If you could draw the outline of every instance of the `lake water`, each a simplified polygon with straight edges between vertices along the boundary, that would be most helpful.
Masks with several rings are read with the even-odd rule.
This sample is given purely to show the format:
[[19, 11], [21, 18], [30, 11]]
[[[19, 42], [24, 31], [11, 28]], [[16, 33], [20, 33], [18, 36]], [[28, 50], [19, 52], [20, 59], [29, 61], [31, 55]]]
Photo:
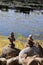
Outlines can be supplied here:
[[16, 35], [22, 35], [27, 37], [29, 34], [32, 34], [34, 38], [39, 39], [43, 39], [43, 13], [42, 15], [40, 11], [34, 11], [29, 13], [31, 14], [26, 14], [18, 12], [14, 12], [14, 10], [10, 10], [7, 12], [0, 11], [0, 35], [8, 36], [10, 33], [11, 32], [13, 31], [15, 34]]

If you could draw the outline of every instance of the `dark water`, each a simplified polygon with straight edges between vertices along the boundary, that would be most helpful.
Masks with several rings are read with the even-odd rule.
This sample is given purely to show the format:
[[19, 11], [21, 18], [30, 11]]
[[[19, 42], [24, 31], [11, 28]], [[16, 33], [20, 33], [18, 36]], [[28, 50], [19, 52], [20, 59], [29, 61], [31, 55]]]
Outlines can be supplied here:
[[8, 12], [4, 12], [0, 11], [0, 35], [5, 35], [6, 36], [10, 34], [11, 31], [12, 33], [12, 30], [15, 34], [15, 35], [19, 34], [23, 34], [22, 35], [27, 37], [29, 34], [33, 34], [34, 37], [38, 39], [43, 39], [43, 13], [42, 15], [40, 11], [34, 11], [29, 13], [31, 14], [26, 14], [18, 12], [19, 13], [16, 12], [15, 14], [14, 10], [9, 10]]

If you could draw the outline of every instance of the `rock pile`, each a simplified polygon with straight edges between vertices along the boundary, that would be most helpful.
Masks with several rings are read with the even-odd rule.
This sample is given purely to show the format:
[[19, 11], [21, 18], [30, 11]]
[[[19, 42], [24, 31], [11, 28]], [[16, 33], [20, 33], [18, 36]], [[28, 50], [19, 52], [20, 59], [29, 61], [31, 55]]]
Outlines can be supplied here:
[[25, 58], [21, 64], [19, 62], [19, 57], [17, 56], [18, 57], [9, 58], [11, 59], [0, 58], [0, 65], [43, 65], [43, 58], [37, 57], [36, 56], [30, 57]]
[[[32, 42], [31, 38], [32, 39], [31, 36], [30, 37], [31, 39], [28, 40], [28, 41], [31, 41], [29, 42], [30, 45], [29, 47], [27, 47], [20, 51], [21, 50], [14, 47], [14, 45], [13, 42], [15, 39], [14, 39], [14, 33], [12, 31], [11, 36], [9, 38], [11, 43], [3, 48], [3, 50], [2, 50], [2, 54], [0, 59], [0, 65], [43, 65], [43, 48], [41, 48], [41, 46], [39, 45], [38, 46], [33, 46], [32, 44], [30, 44], [30, 42]], [[32, 46], [31, 46], [32, 45]]]
[[8, 58], [15, 57], [19, 55], [20, 49], [15, 48], [15, 44], [12, 42], [15, 41], [14, 33], [12, 31], [10, 35], [8, 38], [10, 42], [8, 45], [3, 48], [1, 57]]

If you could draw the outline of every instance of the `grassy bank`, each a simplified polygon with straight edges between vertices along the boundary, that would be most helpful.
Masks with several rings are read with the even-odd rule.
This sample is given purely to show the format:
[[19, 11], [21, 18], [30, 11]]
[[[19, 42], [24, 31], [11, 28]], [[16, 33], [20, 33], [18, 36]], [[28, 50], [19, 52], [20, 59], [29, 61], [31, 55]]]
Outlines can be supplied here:
[[[2, 52], [2, 48], [8, 44], [10, 43], [8, 39], [7, 38], [9, 37], [4, 36], [0, 36], [0, 54]], [[27, 38], [21, 37], [20, 38], [20, 39], [15, 41], [14, 44], [15, 42], [15, 47], [21, 49], [23, 49], [25, 46], [24, 42], [20, 41], [21, 40], [25, 40]], [[35, 40], [38, 41], [41, 46], [43, 47], [43, 41], [39, 40]], [[25, 41], [25, 43], [26, 43], [26, 42]]]
[[[2, 51], [3, 47], [10, 43], [6, 36], [0, 36], [0, 54]], [[17, 40], [13, 43], [15, 43], [15, 47], [21, 49], [25, 48], [24, 47], [24, 46], [23, 42], [22, 42], [18, 40]]]

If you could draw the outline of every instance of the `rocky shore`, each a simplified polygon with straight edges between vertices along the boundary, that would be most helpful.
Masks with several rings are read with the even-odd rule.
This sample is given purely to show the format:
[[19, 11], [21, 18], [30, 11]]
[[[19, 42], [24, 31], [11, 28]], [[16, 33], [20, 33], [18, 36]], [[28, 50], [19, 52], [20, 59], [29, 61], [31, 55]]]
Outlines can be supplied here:
[[27, 8], [27, 12], [29, 8], [29, 12], [31, 10], [43, 10], [43, 4], [31, 3], [26, 3], [22, 2], [24, 3], [17, 1], [19, 2], [15, 1], [13, 2], [0, 2], [0, 9], [4, 8], [9, 9], [19, 9], [20, 11], [21, 7], [23, 9], [24, 7], [26, 11]]

